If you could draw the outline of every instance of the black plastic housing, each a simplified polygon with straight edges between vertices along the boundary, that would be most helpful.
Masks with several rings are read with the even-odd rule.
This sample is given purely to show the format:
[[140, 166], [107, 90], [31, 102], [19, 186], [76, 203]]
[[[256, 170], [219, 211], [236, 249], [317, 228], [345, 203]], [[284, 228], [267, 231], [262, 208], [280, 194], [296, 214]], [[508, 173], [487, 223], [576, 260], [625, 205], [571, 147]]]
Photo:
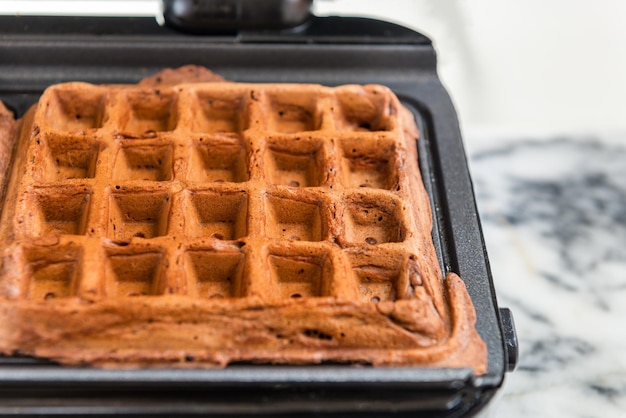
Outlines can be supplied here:
[[488, 373], [477, 377], [468, 369], [380, 368], [328, 365], [302, 367], [235, 365], [222, 370], [102, 370], [63, 367], [27, 358], [0, 358], [0, 415], [36, 415], [44, 412], [59, 415], [208, 415], [212, 416], [275, 415], [394, 416], [454, 417], [471, 415], [482, 409], [500, 388], [506, 371], [515, 368], [517, 342], [509, 310], [504, 312], [507, 326], [504, 330], [495, 295], [468, 168], [455, 110], [436, 73], [436, 53], [427, 37], [405, 28], [376, 20], [349, 18], [314, 18], [301, 30], [239, 31], [230, 35], [197, 36], [180, 33], [144, 18], [0, 17], [0, 99], [20, 117], [49, 84], [77, 80], [95, 83], [133, 83], [164, 68], [192, 64], [203, 65], [233, 81], [313, 83], [328, 85], [379, 83], [390, 87], [414, 114], [422, 135], [419, 142], [419, 162], [434, 214], [433, 236], [443, 270], [457, 272], [464, 280], [477, 312], [477, 330], [488, 346]]
[[214, 0], [210, 1], [188, 0], [163, 0], [163, 13], [165, 21], [170, 25], [182, 31], [196, 33], [211, 33], [211, 34], [237, 31], [241, 29], [280, 29], [296, 27], [305, 23], [311, 16], [310, 10], [313, 0]]

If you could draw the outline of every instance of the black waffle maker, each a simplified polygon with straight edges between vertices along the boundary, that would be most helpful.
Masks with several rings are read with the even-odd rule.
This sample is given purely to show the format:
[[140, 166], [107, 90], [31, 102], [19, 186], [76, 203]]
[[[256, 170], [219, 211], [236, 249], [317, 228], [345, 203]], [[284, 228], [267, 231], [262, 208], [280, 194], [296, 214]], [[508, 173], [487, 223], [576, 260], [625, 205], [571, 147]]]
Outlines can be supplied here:
[[165, 0], [163, 24], [152, 18], [110, 17], [0, 16], [0, 98], [19, 118], [50, 84], [71, 81], [98, 83], [133, 83], [164, 68], [193, 64], [205, 66], [233, 81], [311, 83], [329, 85], [378, 83], [390, 87], [413, 113], [420, 130], [419, 162], [434, 214], [433, 237], [443, 271], [456, 271], [465, 281], [477, 312], [477, 330], [488, 346], [488, 373], [475, 377], [470, 369], [380, 368], [341, 365], [281, 366], [238, 364], [219, 370], [101, 370], [65, 367], [27, 357], [0, 357], [0, 416], [81, 415], [180, 416], [409, 416], [450, 417], [481, 415], [502, 386], [505, 374], [516, 367], [518, 348], [512, 317], [508, 308], [498, 308], [468, 168], [455, 110], [436, 73], [436, 54], [430, 40], [422, 34], [388, 22], [353, 17], [316, 17], [309, 13], [312, 0]]

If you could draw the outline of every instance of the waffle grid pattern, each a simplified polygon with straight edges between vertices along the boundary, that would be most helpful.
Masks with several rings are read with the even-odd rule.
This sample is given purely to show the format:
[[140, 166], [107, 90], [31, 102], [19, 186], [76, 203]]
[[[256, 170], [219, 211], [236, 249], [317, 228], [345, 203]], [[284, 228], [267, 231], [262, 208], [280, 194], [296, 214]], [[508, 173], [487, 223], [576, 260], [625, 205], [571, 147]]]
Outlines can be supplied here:
[[379, 86], [324, 88], [318, 86], [288, 85], [266, 89], [262, 85], [228, 84], [181, 85], [173, 88], [103, 87], [77, 83], [54, 86], [44, 94], [34, 119], [34, 139], [28, 149], [28, 165], [18, 185], [14, 234], [23, 258], [21, 277], [32, 277], [23, 287], [21, 296], [34, 301], [75, 296], [104, 297], [180, 294], [200, 298], [239, 298], [257, 296], [268, 300], [331, 296], [370, 303], [412, 297], [414, 287], [422, 285], [418, 268], [409, 268], [420, 248], [412, 238], [415, 225], [408, 176], [404, 170], [405, 138], [397, 112], [398, 102], [388, 90]]

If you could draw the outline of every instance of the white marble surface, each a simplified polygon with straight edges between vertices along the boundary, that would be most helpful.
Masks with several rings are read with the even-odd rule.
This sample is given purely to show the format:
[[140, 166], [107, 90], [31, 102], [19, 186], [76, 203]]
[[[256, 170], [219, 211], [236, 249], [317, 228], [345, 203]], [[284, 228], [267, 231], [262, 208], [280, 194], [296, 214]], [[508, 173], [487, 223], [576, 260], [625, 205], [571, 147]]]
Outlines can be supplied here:
[[509, 374], [496, 413], [496, 417], [626, 417], [626, 135], [609, 135], [589, 137], [522, 137], [503, 139], [497, 136], [473, 134], [466, 137], [472, 175], [500, 305], [511, 308], [514, 314], [520, 347], [520, 360], [516, 371]]

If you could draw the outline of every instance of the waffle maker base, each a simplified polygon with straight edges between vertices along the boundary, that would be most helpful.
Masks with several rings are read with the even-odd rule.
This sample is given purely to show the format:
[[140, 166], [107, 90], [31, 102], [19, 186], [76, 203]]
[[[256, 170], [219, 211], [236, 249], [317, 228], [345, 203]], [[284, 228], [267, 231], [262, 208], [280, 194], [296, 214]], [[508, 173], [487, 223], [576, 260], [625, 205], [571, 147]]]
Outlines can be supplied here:
[[150, 18], [0, 17], [0, 98], [19, 118], [50, 84], [71, 81], [98, 83], [133, 83], [163, 68], [192, 64], [205, 66], [233, 81], [315, 83], [331, 86], [346, 84], [382, 84], [388, 86], [413, 113], [422, 136], [418, 142], [420, 169], [431, 201], [434, 218], [433, 238], [442, 269], [463, 276], [477, 313], [477, 330], [488, 347], [488, 372], [476, 378], [470, 369], [379, 368], [326, 364], [311, 366], [268, 366], [236, 364], [220, 370], [101, 370], [64, 367], [26, 357], [0, 358], [0, 416], [71, 415], [121, 415], [298, 416], [323, 414], [327, 416], [471, 416], [483, 410], [501, 387], [506, 372], [516, 367], [517, 343], [510, 310], [498, 308], [456, 114], [436, 72], [436, 56], [430, 40], [416, 32], [384, 22], [353, 18], [312, 18], [306, 26], [296, 30], [242, 31], [227, 35], [196, 36], [183, 34], [157, 24]]

